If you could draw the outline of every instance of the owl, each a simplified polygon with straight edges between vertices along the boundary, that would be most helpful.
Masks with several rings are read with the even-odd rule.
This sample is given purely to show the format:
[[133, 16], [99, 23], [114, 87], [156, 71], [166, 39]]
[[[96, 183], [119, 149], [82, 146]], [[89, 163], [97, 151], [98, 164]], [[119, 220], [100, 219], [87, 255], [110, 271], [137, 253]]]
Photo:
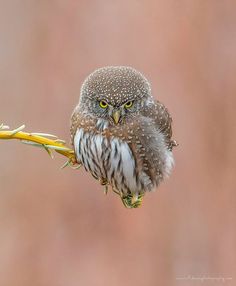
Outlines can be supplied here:
[[125, 206], [129, 208], [135, 208], [139, 206], [145, 193], [151, 191], [156, 188], [163, 179], [169, 175], [174, 163], [172, 148], [177, 145], [176, 141], [172, 140], [172, 120], [168, 111], [163, 104], [153, 98], [150, 84], [146, 78], [138, 71], [133, 68], [124, 66], [110, 66], [97, 69], [86, 78], [82, 85], [79, 102], [73, 112], [71, 119], [71, 138], [77, 161], [81, 165], [108, 190], [109, 185], [115, 193], [119, 194]]

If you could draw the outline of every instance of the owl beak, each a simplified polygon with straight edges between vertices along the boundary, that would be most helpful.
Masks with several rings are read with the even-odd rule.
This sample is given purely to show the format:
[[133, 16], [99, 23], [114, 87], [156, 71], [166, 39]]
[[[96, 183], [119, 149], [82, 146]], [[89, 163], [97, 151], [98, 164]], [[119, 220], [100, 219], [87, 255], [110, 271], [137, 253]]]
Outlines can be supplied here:
[[121, 114], [119, 110], [115, 110], [114, 112], [113, 110], [112, 117], [114, 121], [116, 125], [117, 123], [118, 125], [121, 115]]

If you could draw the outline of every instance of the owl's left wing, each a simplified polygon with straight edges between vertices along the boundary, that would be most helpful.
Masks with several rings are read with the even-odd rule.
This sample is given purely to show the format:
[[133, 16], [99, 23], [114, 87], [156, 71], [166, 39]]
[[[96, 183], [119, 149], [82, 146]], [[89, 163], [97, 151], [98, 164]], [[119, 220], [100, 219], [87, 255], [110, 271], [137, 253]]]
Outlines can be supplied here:
[[143, 112], [142, 110], [142, 115], [151, 119], [154, 121], [154, 124], [159, 131], [164, 135], [167, 146], [171, 151], [174, 146], [178, 146], [176, 141], [171, 139], [172, 137], [172, 119], [166, 107], [160, 102], [154, 99], [151, 103], [144, 107]]

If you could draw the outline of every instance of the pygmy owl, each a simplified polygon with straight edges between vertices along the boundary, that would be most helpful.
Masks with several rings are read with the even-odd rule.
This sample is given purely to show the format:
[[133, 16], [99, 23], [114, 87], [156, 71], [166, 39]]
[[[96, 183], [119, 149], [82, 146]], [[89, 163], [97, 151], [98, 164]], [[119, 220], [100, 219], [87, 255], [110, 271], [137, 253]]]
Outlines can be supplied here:
[[145, 192], [150, 191], [157, 187], [162, 180], [169, 175], [174, 163], [172, 151], [172, 147], [176, 146], [176, 142], [171, 139], [172, 135], [172, 130], [171, 126], [172, 120], [165, 106], [152, 97], [150, 84], [146, 78], [139, 72], [133, 68], [122, 66], [114, 66], [110, 67], [106, 67], [96, 70], [87, 77], [82, 85], [79, 102], [72, 115], [71, 122], [71, 135], [77, 161], [81, 165], [106, 187], [111, 186], [112, 190], [120, 195], [125, 206], [130, 208], [138, 207]]

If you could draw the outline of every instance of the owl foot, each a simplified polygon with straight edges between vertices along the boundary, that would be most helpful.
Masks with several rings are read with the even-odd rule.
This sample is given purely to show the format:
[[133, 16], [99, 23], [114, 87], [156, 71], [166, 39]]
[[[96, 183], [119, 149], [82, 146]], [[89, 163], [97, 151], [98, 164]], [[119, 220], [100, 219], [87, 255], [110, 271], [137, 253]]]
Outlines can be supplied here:
[[101, 185], [107, 185], [108, 184], [107, 180], [103, 178], [99, 178], [99, 181]]
[[137, 207], [141, 206], [143, 197], [144, 195], [144, 193], [136, 194], [138, 193], [132, 194], [131, 193], [124, 195], [124, 193], [121, 197], [121, 199], [123, 203], [126, 208], [139, 208]]
[[104, 193], [106, 196], [109, 190], [109, 185], [107, 183], [104, 188]]
[[101, 185], [104, 186], [104, 191], [103, 191], [106, 196], [109, 190], [109, 185], [106, 179], [102, 178], [100, 178], [98, 179]]
[[63, 169], [68, 166], [69, 166], [73, 169], [79, 169], [82, 165], [81, 164], [71, 160], [71, 159], [67, 160], [61, 167], [61, 169]]

